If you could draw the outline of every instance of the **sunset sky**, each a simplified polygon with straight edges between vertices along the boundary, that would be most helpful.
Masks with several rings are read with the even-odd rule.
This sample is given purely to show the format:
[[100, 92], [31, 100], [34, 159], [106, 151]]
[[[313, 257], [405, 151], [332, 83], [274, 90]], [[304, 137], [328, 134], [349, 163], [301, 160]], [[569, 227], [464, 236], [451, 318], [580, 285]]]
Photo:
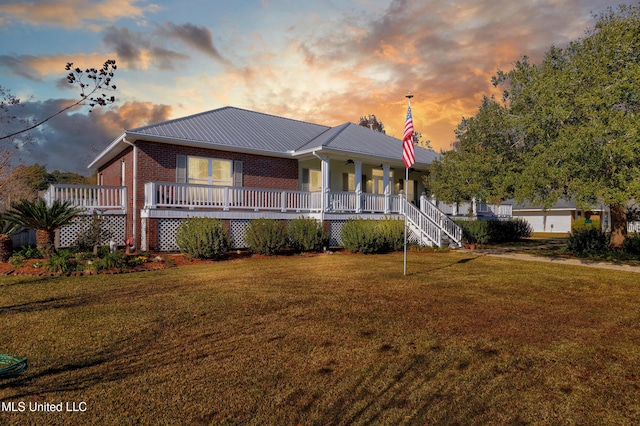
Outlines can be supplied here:
[[374, 114], [384, 123], [389, 135], [400, 137], [406, 113], [406, 92], [411, 91], [415, 127], [437, 150], [449, 148], [461, 117], [474, 115], [484, 94], [496, 93], [489, 81], [498, 69], [506, 70], [524, 54], [536, 63], [551, 45], [564, 46], [583, 35], [595, 23], [593, 15], [602, 13], [607, 7], [638, 2], [609, 0], [357, 0], [235, 0], [159, 0], [58, 0], [24, 1], [0, 0], [0, 85], [22, 100], [21, 114], [43, 119], [78, 96], [78, 89], [66, 83], [65, 63], [72, 62], [81, 68], [100, 67], [108, 58], [117, 60], [115, 104], [101, 109], [78, 108], [54, 119], [31, 134], [34, 141], [22, 159], [25, 164], [39, 162], [51, 170], [91, 173], [86, 167], [95, 155], [126, 129], [229, 105], [331, 126], [350, 121], [357, 122], [360, 116]]

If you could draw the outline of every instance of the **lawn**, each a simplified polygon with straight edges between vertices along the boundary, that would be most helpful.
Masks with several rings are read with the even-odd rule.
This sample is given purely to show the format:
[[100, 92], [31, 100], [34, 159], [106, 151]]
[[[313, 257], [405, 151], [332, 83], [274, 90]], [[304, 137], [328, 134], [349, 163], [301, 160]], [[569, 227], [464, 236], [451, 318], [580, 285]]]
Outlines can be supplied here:
[[[521, 423], [636, 424], [640, 423], [640, 293], [637, 274], [479, 256], [469, 253], [409, 253], [408, 276], [402, 277], [402, 254], [376, 255], [293, 256], [268, 259], [256, 258], [124, 275], [77, 277], [0, 277], [1, 352], [29, 356], [29, 368], [18, 378], [0, 380], [0, 424], [247, 424], [263, 425], [392, 424], [516, 424]], [[75, 412], [29, 412], [30, 405], [64, 402], [87, 410]], [[9, 402], [25, 404], [25, 412], [8, 412]]]

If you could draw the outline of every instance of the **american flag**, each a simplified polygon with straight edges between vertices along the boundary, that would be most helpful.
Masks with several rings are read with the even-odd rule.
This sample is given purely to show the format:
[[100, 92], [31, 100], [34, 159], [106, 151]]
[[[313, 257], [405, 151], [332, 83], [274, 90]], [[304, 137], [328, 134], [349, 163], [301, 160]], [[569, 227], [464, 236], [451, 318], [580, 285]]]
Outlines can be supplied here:
[[404, 131], [403, 144], [403, 151], [402, 158], [406, 168], [410, 168], [415, 162], [415, 158], [413, 140], [413, 136], [414, 130], [412, 118], [411, 109], [409, 105], [408, 109]]

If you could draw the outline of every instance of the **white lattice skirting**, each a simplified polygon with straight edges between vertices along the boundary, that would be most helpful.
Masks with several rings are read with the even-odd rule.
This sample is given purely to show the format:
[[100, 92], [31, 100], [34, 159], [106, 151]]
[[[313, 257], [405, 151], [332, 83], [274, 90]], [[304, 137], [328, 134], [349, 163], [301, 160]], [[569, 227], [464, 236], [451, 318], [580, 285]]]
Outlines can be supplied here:
[[344, 226], [347, 221], [345, 220], [332, 220], [329, 227], [330, 241], [330, 246], [335, 247], [342, 247], [342, 242], [341, 233]]
[[[89, 217], [81, 216], [69, 225], [59, 229], [57, 245], [61, 248], [71, 247], [75, 245], [79, 233], [87, 229], [89, 225]], [[101, 228], [111, 234], [111, 239], [120, 245], [124, 244], [125, 238], [126, 216], [122, 215], [106, 215], [102, 216], [103, 221]], [[103, 245], [109, 245], [109, 240], [100, 242]]]
[[[176, 233], [179, 226], [183, 219], [158, 219], [158, 247], [160, 251], [180, 251], [176, 243]], [[232, 241], [231, 248], [236, 249], [246, 248], [246, 244], [244, 240], [245, 232], [251, 221], [250, 219], [243, 220], [230, 220], [230, 234]], [[330, 222], [330, 246], [341, 246], [341, 235], [342, 228], [347, 221], [342, 220]]]

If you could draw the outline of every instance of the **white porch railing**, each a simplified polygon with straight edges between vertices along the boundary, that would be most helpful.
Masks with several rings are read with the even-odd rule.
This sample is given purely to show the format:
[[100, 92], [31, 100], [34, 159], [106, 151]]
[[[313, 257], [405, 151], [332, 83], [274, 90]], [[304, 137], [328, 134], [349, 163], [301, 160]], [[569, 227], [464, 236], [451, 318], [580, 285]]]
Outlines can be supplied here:
[[357, 212], [359, 207], [357, 201], [357, 194], [354, 192], [330, 192], [329, 197], [330, 202], [329, 202], [331, 211], [338, 212]]
[[477, 212], [480, 214], [487, 214], [492, 215], [498, 217], [512, 217], [512, 204], [486, 204], [481, 202], [477, 204]]
[[[258, 211], [302, 212], [321, 212], [323, 193], [319, 192], [311, 192], [288, 190], [277, 190], [254, 188], [201, 185], [173, 183], [169, 182], [151, 182], [145, 184], [145, 208], [153, 209], [157, 208], [178, 207], [192, 209], [214, 209], [229, 210], [244, 209]], [[361, 194], [359, 200], [357, 192], [331, 192], [328, 196], [328, 204], [325, 208], [326, 212], [347, 213], [400, 213], [402, 197], [397, 195], [388, 196], [373, 194]]]
[[321, 192], [308, 192], [288, 190], [278, 190], [251, 188], [186, 184], [158, 182], [150, 182], [145, 184], [145, 208], [180, 207], [192, 209], [219, 209], [223, 210], [238, 209], [277, 211], [286, 212], [321, 212]]
[[51, 184], [42, 196], [49, 207], [56, 200], [63, 202], [70, 201], [73, 206], [86, 208], [88, 210], [119, 210], [126, 214], [127, 197], [126, 192], [126, 187], [122, 186], [101, 186], [83, 185]]
[[[481, 202], [477, 202], [475, 212], [477, 215], [486, 216], [493, 216], [501, 218], [512, 217], [512, 204], [488, 204]], [[463, 202], [456, 204], [450, 204], [439, 201], [431, 201], [440, 210], [447, 215], [458, 216], [465, 216], [473, 213], [473, 205], [469, 202]]]

